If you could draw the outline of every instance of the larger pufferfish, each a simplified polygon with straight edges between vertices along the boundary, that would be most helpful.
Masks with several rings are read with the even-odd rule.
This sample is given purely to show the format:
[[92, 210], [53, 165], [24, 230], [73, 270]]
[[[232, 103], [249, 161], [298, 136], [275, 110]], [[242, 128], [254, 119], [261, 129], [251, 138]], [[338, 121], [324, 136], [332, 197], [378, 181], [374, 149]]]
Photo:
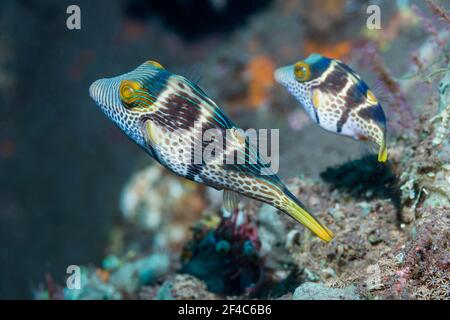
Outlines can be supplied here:
[[291, 65], [286, 66], [276, 69], [274, 75], [276, 81], [286, 88], [300, 103], [314, 122], [325, 130], [338, 134], [350, 137], [361, 141], [372, 142], [378, 145], [378, 161], [383, 162], [387, 161], [386, 134], [386, 119], [383, 109], [373, 93], [364, 81], [349, 67], [340, 61], [328, 58], [318, 54], [312, 54], [304, 60]]
[[[278, 177], [267, 168], [267, 163], [256, 151], [255, 145], [241, 133], [233, 123], [213, 101], [195, 84], [183, 77], [169, 72], [156, 62], [149, 61], [144, 63], [131, 72], [112, 78], [96, 80], [90, 87], [90, 96], [107, 116], [114, 123], [146, 152], [163, 166], [176, 174], [196, 182], [224, 191], [224, 204], [226, 208], [235, 208], [236, 202], [235, 192], [269, 204], [287, 214], [304, 225], [324, 241], [330, 241], [334, 236], [330, 230], [319, 222], [287, 188]], [[205, 141], [200, 139], [206, 129], [217, 129], [227, 140], [222, 150], [215, 150], [217, 158], [242, 151], [240, 155], [245, 161], [230, 163], [222, 161], [199, 162], [193, 161], [198, 146], [205, 147]], [[173, 134], [181, 130], [183, 134]]]

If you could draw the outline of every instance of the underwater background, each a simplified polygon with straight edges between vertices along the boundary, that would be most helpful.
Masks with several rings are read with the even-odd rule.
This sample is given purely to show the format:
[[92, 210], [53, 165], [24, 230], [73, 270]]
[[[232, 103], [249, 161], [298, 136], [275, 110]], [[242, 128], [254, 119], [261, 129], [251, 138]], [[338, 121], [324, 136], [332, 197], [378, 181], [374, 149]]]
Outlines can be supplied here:
[[[36, 1], [3, 1], [0, 10], [0, 299], [172, 299], [201, 298], [205, 299], [254, 297], [303, 299], [320, 294], [330, 299], [449, 299], [449, 212], [450, 176], [449, 118], [449, 1], [281, 0], [196, 0]], [[242, 220], [237, 233], [228, 234], [235, 226], [221, 216], [222, 193], [181, 179], [161, 168], [114, 126], [100, 111], [89, 96], [88, 86], [96, 79], [125, 73], [149, 59], [158, 61], [169, 70], [199, 82], [199, 86], [242, 128], [280, 128], [280, 178], [335, 231], [337, 238], [330, 246], [308, 236], [303, 227], [280, 215], [272, 208], [250, 200], [242, 204]], [[381, 102], [388, 118], [390, 159], [384, 167], [355, 141], [325, 132], [313, 124], [298, 104], [273, 78], [274, 69], [306, 57], [313, 52], [347, 62], [371, 86]], [[82, 290], [64, 290], [69, 264], [83, 267]], [[68, 30], [66, 8], [74, 3], [81, 8], [81, 30]], [[381, 7], [381, 30], [369, 30], [366, 26], [368, 5]], [[212, 269], [224, 271], [211, 277]]]

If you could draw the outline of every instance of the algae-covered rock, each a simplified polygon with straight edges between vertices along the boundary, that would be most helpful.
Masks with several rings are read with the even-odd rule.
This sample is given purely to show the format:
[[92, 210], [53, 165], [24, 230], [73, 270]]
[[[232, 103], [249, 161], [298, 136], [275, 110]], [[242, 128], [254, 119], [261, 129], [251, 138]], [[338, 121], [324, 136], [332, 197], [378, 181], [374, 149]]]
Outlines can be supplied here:
[[[213, 226], [201, 223], [194, 227], [193, 239], [186, 244], [182, 256], [182, 266], [180, 271], [184, 273], [194, 275], [203, 281], [211, 292], [225, 294], [238, 294], [254, 292], [262, 280], [263, 274], [261, 267], [264, 263], [259, 254], [259, 250], [261, 245], [257, 236], [257, 226], [248, 216], [241, 219], [238, 217], [240, 213], [236, 213], [236, 219], [232, 218], [223, 218], [218, 225]], [[241, 222], [235, 222], [241, 220]]]
[[438, 114], [425, 124], [420, 133], [420, 140], [414, 152], [408, 151], [412, 154], [405, 155], [404, 169], [401, 175], [403, 197], [405, 202], [414, 202], [413, 208], [420, 206], [432, 208], [450, 208], [450, 104]]
[[344, 288], [332, 288], [328, 287], [323, 284], [319, 283], [307, 282], [298, 287], [295, 291], [292, 298], [294, 300], [359, 300], [361, 299], [357, 292], [355, 287], [351, 286]]
[[140, 286], [150, 284], [168, 271], [170, 264], [168, 255], [156, 253], [148, 256], [125, 264], [110, 275], [109, 282], [116, 287], [130, 294], [135, 293]]
[[[439, 112], [443, 111], [443, 110], [449, 106], [450, 106], [450, 71], [447, 71], [444, 77], [441, 81], [439, 87], [439, 96], [440, 94], [439, 103]], [[450, 70], [450, 66], [449, 64], [449, 68]]]
[[160, 277], [167, 273], [170, 263], [168, 255], [159, 253], [154, 254], [130, 261], [122, 261], [118, 258], [114, 256], [110, 256], [106, 257], [103, 265], [105, 269], [95, 269], [82, 268], [81, 289], [64, 289], [64, 299], [73, 300], [112, 300], [130, 298], [135, 297], [139, 289], [144, 286], [151, 284]]
[[183, 274], [178, 274], [168, 278], [159, 288], [156, 295], [155, 299], [164, 300], [193, 300], [191, 299], [199, 300], [197, 299], [205, 300], [218, 299], [215, 295], [207, 290], [207, 286], [202, 281], [195, 277], [191, 275]]
[[155, 244], [160, 247], [167, 247], [172, 250], [180, 249], [182, 245], [187, 239], [189, 235], [189, 227], [192, 223], [200, 218], [202, 213], [206, 206], [206, 201], [201, 190], [201, 186], [190, 181], [170, 174], [163, 168], [159, 166], [151, 165], [134, 174], [126, 185], [122, 193], [120, 201], [120, 205], [124, 220], [139, 229], [154, 233]]
[[286, 241], [287, 232], [286, 227], [276, 209], [268, 205], [264, 204], [261, 207], [258, 213], [258, 219], [259, 223], [258, 230], [261, 243], [261, 248], [260, 252], [261, 256], [265, 256], [272, 252], [272, 249], [278, 245], [284, 244]]

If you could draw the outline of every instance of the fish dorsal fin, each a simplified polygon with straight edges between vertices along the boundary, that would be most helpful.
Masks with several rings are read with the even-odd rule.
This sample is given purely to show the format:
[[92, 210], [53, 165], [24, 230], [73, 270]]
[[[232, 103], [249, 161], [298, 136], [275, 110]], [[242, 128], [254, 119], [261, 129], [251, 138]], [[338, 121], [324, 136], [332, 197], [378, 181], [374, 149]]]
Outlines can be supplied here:
[[226, 211], [231, 214], [237, 210], [238, 209], [239, 199], [239, 195], [235, 192], [231, 190], [227, 189], [224, 189], [223, 196], [223, 206]]
[[198, 86], [203, 77], [203, 66], [200, 66], [200, 64], [196, 64], [196, 65], [183, 66], [178, 69], [180, 69], [179, 74], [183, 75], [183, 76], [194, 84]]
[[362, 80], [361, 79], [359, 75], [349, 66], [345, 64], [341, 61], [340, 60], [336, 60], [336, 64], [335, 65], [336, 69], [345, 74], [349, 75], [349, 76], [353, 83], [357, 83]]
[[340, 72], [346, 75], [349, 80], [357, 87], [359, 94], [365, 95], [368, 89], [369, 89], [367, 85], [355, 71], [350, 67], [342, 62], [338, 60], [336, 62], [336, 69]]

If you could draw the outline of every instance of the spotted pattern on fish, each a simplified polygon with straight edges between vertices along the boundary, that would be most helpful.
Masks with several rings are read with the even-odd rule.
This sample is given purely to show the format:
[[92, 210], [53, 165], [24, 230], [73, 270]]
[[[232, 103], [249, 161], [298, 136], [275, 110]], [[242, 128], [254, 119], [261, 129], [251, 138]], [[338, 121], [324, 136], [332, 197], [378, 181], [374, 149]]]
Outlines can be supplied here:
[[[379, 145], [379, 160], [385, 162], [387, 157], [386, 148], [386, 119], [382, 107], [364, 81], [349, 67], [340, 61], [327, 58], [317, 54], [312, 54], [306, 59], [295, 64], [280, 68], [275, 71], [275, 79], [287, 89], [300, 103], [305, 109], [312, 120], [327, 131], [351, 137], [355, 139], [365, 141], [370, 140]], [[308, 72], [296, 74], [299, 65], [308, 69]], [[306, 80], [305, 75], [310, 75]]]
[[[183, 77], [169, 72], [158, 63], [152, 61], [143, 64], [136, 69], [121, 76], [98, 80], [91, 85], [89, 93], [101, 109], [116, 125], [145, 151], [165, 167], [176, 174], [196, 182], [218, 189], [230, 190], [267, 203], [279, 209], [305, 225], [323, 240], [330, 241], [334, 235], [306, 210], [301, 202], [293, 195], [276, 175], [270, 171], [267, 161], [256, 152], [256, 146], [247, 139], [217, 105], [195, 84]], [[215, 155], [208, 162], [201, 157], [212, 144], [216, 147], [210, 150]], [[240, 160], [236, 163], [228, 163], [224, 161], [230, 155]], [[215, 130], [208, 141], [201, 138], [212, 129]]]

